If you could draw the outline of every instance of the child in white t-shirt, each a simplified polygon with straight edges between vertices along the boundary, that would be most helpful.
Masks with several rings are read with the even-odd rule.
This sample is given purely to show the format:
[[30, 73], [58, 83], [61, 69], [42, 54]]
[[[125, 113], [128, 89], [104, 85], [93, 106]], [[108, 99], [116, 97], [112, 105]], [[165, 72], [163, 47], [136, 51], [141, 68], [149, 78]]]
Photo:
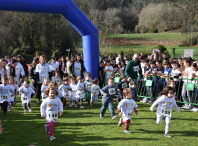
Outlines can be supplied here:
[[[34, 95], [35, 93], [35, 91], [29, 86], [30, 82], [28, 81], [24, 81], [24, 82], [23, 86], [19, 88], [19, 95], [21, 95], [21, 99], [24, 111], [25, 114], [27, 111], [27, 105], [29, 109], [29, 112], [32, 112], [31, 105], [31, 97], [32, 93]], [[32, 97], [35, 98], [34, 96]]]
[[61, 76], [60, 78], [60, 73], [61, 72], [57, 71], [56, 70], [55, 75], [56, 76], [52, 77], [52, 81], [58, 82], [57, 83], [59, 87], [62, 83]]
[[77, 90], [76, 95], [77, 101], [81, 100], [80, 101], [80, 108], [84, 108], [83, 103], [83, 99], [85, 96], [84, 90], [85, 91], [83, 80], [81, 76], [79, 76], [75, 79], [78, 81], [76, 89]]
[[49, 81], [49, 79], [45, 78], [41, 87], [42, 96], [42, 100], [44, 100], [47, 96], [46, 94], [45, 96], [45, 91], [48, 87]]
[[172, 117], [172, 108], [173, 106], [178, 114], [179, 112], [179, 110], [176, 103], [175, 98], [175, 89], [171, 87], [165, 87], [161, 93], [160, 91], [160, 96], [153, 104], [150, 108], [150, 109], [152, 112], [157, 105], [158, 105], [158, 108], [156, 113], [157, 117], [156, 123], [159, 124], [161, 124], [163, 117], [165, 117], [166, 123], [165, 131], [165, 135], [163, 136], [167, 137], [171, 137], [173, 136], [169, 135], [170, 122]]
[[96, 77], [95, 80], [94, 78], [92, 82], [91, 93], [91, 106], [93, 106], [93, 102], [95, 99], [95, 106], [98, 106], [98, 97], [100, 90], [100, 86], [98, 85], [99, 83], [99, 81]]
[[106, 76], [106, 80], [109, 78], [111, 78], [111, 74], [108, 73], [113, 73], [114, 69], [113, 70], [113, 65], [112, 67], [109, 60], [106, 61], [107, 65], [106, 67], [105, 65], [104, 71], [107, 75]]
[[91, 94], [91, 88], [92, 84], [91, 73], [87, 73], [85, 79], [84, 83], [85, 87], [85, 93], [86, 101], [89, 105], [90, 104]]
[[46, 133], [49, 133], [50, 137], [50, 142], [55, 140], [56, 138], [54, 136], [54, 128], [56, 124], [58, 117], [58, 111], [60, 111], [60, 116], [64, 115], [63, 114], [63, 107], [61, 102], [59, 98], [55, 96], [59, 95], [58, 94], [58, 93], [56, 89], [52, 87], [48, 88], [45, 92], [46, 95], [48, 95], [48, 98], [44, 99], [42, 103], [40, 108], [41, 112], [41, 117], [47, 119], [45, 120], [49, 123], [44, 125]]
[[[23, 87], [24, 82], [27, 81], [28, 81], [28, 77], [27, 76], [23, 76], [22, 79], [23, 80], [19, 83], [19, 87]], [[32, 89], [36, 90], [36, 89], [33, 85], [29, 84], [29, 85]]]
[[74, 104], [74, 107], [77, 107], [76, 96], [76, 92], [77, 90], [76, 89], [77, 85], [75, 83], [75, 78], [71, 78], [70, 81], [70, 85], [72, 89], [73, 90], [69, 91], [70, 105], [71, 108]]
[[125, 128], [124, 132], [127, 133], [131, 133], [131, 131], [129, 131], [129, 128], [130, 124], [133, 114], [134, 110], [137, 116], [138, 115], [138, 111], [137, 107], [138, 107], [136, 103], [132, 98], [133, 94], [132, 95], [132, 90], [128, 88], [123, 90], [123, 94], [125, 97], [125, 99], [124, 99], [119, 103], [117, 109], [118, 107], [118, 112], [120, 116], [122, 116], [119, 121], [118, 126], [121, 126], [123, 122], [125, 124]]

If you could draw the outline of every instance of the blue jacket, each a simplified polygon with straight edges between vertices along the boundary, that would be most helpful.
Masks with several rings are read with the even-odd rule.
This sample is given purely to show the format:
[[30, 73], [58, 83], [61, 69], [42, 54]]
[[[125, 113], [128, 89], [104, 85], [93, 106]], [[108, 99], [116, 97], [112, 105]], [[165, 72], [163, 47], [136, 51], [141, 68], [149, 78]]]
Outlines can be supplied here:
[[[101, 94], [103, 95], [102, 102], [104, 103], [109, 102], [113, 102], [113, 97], [116, 93], [116, 91], [115, 86], [112, 86], [108, 85], [106, 86], [100, 90]], [[105, 92], [107, 95], [108, 96], [104, 96]]]

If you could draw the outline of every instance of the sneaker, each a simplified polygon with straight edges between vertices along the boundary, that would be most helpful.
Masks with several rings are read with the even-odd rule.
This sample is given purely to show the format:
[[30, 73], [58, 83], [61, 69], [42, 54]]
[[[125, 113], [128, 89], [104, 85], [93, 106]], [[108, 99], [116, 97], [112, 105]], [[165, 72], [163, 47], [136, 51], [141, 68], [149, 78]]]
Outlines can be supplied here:
[[7, 109], [7, 111], [11, 111], [11, 109]]
[[111, 119], [114, 119], [118, 117], [115, 115], [111, 117], [113, 118]]
[[130, 133], [132, 132], [128, 130], [124, 130], [125, 133]]
[[103, 117], [100, 113], [100, 118], [104, 118]]
[[181, 109], [185, 110], [190, 108], [189, 107], [188, 105], [183, 105], [185, 106], [181, 107]]
[[49, 129], [47, 128], [47, 124], [44, 125], [45, 131], [47, 133], [49, 133]]
[[78, 107], [76, 103], [74, 106], [74, 107]]
[[143, 101], [143, 103], [147, 103], [148, 102], [148, 98], [144, 98]]
[[194, 108], [189, 111], [197, 112], [198, 110], [198, 108], [194, 107]]
[[171, 135], [167, 134], [163, 135], [166, 137], [170, 137], [168, 138], [173, 137]]
[[122, 118], [120, 118], [118, 125], [120, 128], [122, 125]]
[[54, 141], [56, 138], [57, 137], [51, 136], [50, 138], [50, 142]]
[[80, 106], [81, 109], [84, 109], [84, 106]]
[[27, 113], [27, 110], [24, 110], [24, 113]]
[[29, 112], [32, 112], [32, 109], [29, 109]]
[[140, 102], [143, 102], [143, 100], [140, 100]]
[[191, 105], [189, 105], [185, 108], [188, 110], [194, 109], [193, 108], [193, 106]]
[[39, 99], [37, 102], [37, 104], [40, 104], [41, 103]]
[[149, 100], [147, 104], [153, 104], [153, 101], [151, 100]]

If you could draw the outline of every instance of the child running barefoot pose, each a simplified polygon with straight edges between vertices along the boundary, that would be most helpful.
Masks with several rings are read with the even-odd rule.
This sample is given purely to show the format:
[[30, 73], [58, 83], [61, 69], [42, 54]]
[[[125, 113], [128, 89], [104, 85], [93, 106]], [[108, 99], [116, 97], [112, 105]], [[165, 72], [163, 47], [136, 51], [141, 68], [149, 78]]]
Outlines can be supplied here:
[[100, 91], [103, 96], [102, 101], [102, 105], [100, 114], [100, 118], [104, 118], [103, 117], [106, 111], [107, 107], [109, 107], [110, 113], [111, 111], [112, 119], [114, 119], [118, 117], [115, 114], [113, 103], [113, 97], [116, 93], [116, 90], [114, 84], [114, 80], [113, 78], [109, 78], [107, 83], [109, 84], [100, 90]]
[[42, 85], [41, 89], [42, 95], [42, 100], [43, 100], [48, 96], [45, 95], [45, 91], [48, 87], [49, 81], [49, 79], [45, 78]]
[[85, 85], [85, 93], [86, 101], [90, 106], [91, 92], [92, 81], [91, 78], [91, 73], [87, 73], [85, 79], [84, 83]]
[[76, 96], [76, 87], [77, 87], [75, 83], [75, 78], [71, 78], [70, 81], [71, 82], [70, 85], [72, 89], [69, 93], [70, 102], [70, 106], [71, 108], [74, 104], [75, 107], [77, 107]]
[[[68, 78], [63, 78], [63, 84], [59, 86], [58, 90], [62, 92], [63, 95], [65, 100], [67, 100], [69, 97], [69, 90], [71, 90], [71, 86], [69, 84], [69, 78], [67, 77]], [[71, 105], [71, 100], [70, 102], [70, 107]]]
[[60, 109], [60, 116], [64, 115], [63, 114], [63, 107], [61, 102], [59, 98], [55, 96], [59, 95], [58, 94], [58, 93], [56, 89], [52, 87], [48, 88], [45, 92], [46, 96], [47, 95], [49, 96], [45, 99], [43, 101], [40, 108], [41, 110], [41, 116], [42, 118], [46, 118], [47, 123], [48, 121], [48, 125], [46, 124], [44, 125], [46, 133], [49, 133], [50, 137], [50, 142], [56, 139], [54, 136], [54, 128], [56, 124], [58, 117], [58, 112]]
[[96, 77], [94, 80], [93, 78], [92, 84], [93, 84], [91, 88], [91, 107], [93, 104], [94, 99], [95, 101], [95, 106], [98, 106], [98, 97], [100, 90], [99, 81]]
[[152, 112], [157, 105], [158, 105], [158, 108], [156, 113], [157, 117], [156, 123], [159, 124], [161, 124], [163, 117], [165, 117], [166, 123], [165, 131], [165, 135], [163, 136], [167, 137], [171, 137], [173, 136], [169, 135], [170, 122], [172, 117], [172, 108], [173, 106], [178, 114], [179, 112], [179, 110], [176, 104], [175, 97], [174, 99], [175, 95], [175, 89], [171, 87], [165, 87], [162, 92], [161, 91], [159, 95], [162, 96], [158, 98], [153, 104], [150, 109]]
[[[25, 114], [27, 111], [27, 105], [29, 109], [29, 112], [32, 112], [31, 105], [31, 94], [35, 95], [33, 94], [35, 94], [35, 91], [29, 86], [30, 84], [31, 83], [27, 80], [26, 82], [25, 80], [23, 86], [19, 88], [19, 95], [21, 95], [21, 99], [24, 111]], [[32, 97], [35, 98], [34, 96]]]
[[137, 116], [138, 115], [138, 111], [137, 107], [138, 107], [136, 103], [132, 98], [133, 94], [132, 96], [132, 90], [128, 88], [123, 90], [123, 93], [126, 98], [124, 99], [119, 103], [117, 109], [118, 107], [118, 112], [120, 116], [122, 116], [119, 121], [118, 126], [121, 126], [123, 122], [125, 124], [125, 128], [124, 132], [127, 133], [131, 133], [131, 131], [129, 131], [129, 127], [130, 125], [131, 119], [133, 115], [134, 109]]
[[84, 88], [84, 84], [81, 76], [79, 76], [75, 79], [78, 81], [76, 89], [77, 89], [76, 96], [77, 100], [79, 101], [80, 99], [80, 108], [84, 108], [83, 103], [83, 98], [85, 97]]
[[7, 116], [7, 110], [9, 98], [10, 95], [13, 95], [11, 87], [8, 85], [8, 79], [7, 77], [3, 77], [2, 80], [2, 84], [0, 86], [0, 105], [2, 109], [3, 107], [4, 115], [5, 116]]
[[[18, 90], [18, 86], [15, 84], [13, 83], [15, 82], [13, 77], [10, 76], [8, 79], [8, 82], [10, 86], [13, 93], [15, 93], [16, 90]], [[8, 107], [8, 111], [10, 111], [12, 106], [14, 105], [15, 101], [14, 102], [15, 95], [16, 94], [12, 95], [9, 97]]]

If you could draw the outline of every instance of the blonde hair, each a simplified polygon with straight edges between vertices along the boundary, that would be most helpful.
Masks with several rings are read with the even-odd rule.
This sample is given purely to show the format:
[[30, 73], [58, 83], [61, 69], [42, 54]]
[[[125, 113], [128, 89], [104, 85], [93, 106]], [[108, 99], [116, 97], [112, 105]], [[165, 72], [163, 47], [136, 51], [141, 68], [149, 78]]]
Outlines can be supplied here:
[[39, 58], [39, 62], [41, 63], [41, 61], [43, 58], [46, 59], [46, 56], [45, 55], [41, 55]]
[[47, 78], [45, 78], [43, 82], [42, 86], [44, 86], [45, 82], [50, 80]]
[[51, 87], [58, 88], [58, 86], [57, 82], [53, 81], [51, 81], [48, 86], [49, 89]]
[[56, 95], [58, 95], [58, 94], [57, 90], [53, 87], [50, 87], [45, 90], [45, 95], [49, 96], [50, 89], [51, 90], [52, 90], [56, 92]]

